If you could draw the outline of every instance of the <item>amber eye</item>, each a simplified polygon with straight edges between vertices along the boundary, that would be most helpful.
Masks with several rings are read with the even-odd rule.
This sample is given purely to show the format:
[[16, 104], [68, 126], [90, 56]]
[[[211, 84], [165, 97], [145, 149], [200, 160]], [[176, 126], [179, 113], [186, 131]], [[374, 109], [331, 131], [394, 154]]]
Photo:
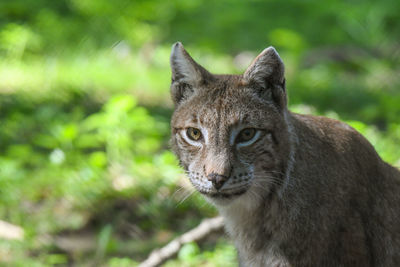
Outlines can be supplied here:
[[256, 129], [252, 128], [245, 128], [247, 129], [243, 129], [239, 134], [237, 138], [237, 142], [239, 143], [248, 141], [252, 139], [255, 135], [256, 131]]
[[192, 140], [197, 141], [202, 137], [201, 131], [198, 129], [190, 127], [190, 128], [187, 129], [186, 133], [188, 137]]

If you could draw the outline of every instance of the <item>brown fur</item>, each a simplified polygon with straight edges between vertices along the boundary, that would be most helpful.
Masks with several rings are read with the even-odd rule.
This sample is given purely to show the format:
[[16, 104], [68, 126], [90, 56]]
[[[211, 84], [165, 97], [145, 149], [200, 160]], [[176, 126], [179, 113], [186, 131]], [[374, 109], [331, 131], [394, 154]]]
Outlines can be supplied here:
[[[233, 239], [238, 250], [241, 265], [248, 266], [400, 266], [400, 172], [381, 160], [369, 142], [350, 126], [338, 121], [322, 117], [301, 115], [290, 112], [287, 108], [283, 63], [273, 48], [266, 49], [259, 55], [243, 75], [212, 75], [193, 60], [179, 42], [173, 46], [171, 57], [172, 77], [171, 93], [175, 104], [175, 111], [172, 118], [172, 146], [194, 187], [216, 206], [225, 219], [227, 231]], [[237, 135], [243, 128], [255, 128], [258, 134], [252, 143], [237, 143]], [[203, 136], [200, 141], [188, 140], [185, 130], [190, 127], [201, 129]], [[225, 183], [218, 189], [214, 182], [218, 177]]]

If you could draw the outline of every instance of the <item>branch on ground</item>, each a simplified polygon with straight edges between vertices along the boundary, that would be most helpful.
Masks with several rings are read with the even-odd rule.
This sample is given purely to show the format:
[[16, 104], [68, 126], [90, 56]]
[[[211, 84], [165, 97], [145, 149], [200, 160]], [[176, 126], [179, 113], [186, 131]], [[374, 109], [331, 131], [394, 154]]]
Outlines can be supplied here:
[[203, 239], [212, 233], [218, 231], [222, 230], [223, 226], [223, 217], [214, 217], [216, 218], [205, 219], [196, 227], [180, 236], [176, 238], [170, 242], [165, 246], [159, 249], [154, 250], [147, 259], [140, 264], [139, 267], [153, 267], [158, 266], [175, 256], [179, 251], [183, 245], [193, 242], [197, 242]]
[[15, 240], [22, 240], [24, 236], [24, 231], [22, 227], [15, 225], [9, 223], [4, 221], [0, 220], [0, 239]]

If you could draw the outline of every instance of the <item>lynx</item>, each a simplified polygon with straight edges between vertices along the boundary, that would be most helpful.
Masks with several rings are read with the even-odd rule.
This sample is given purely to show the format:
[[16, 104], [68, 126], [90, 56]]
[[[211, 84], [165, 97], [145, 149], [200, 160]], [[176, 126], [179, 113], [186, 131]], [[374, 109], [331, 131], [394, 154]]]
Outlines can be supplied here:
[[170, 60], [172, 72], [171, 94], [175, 107], [171, 122], [171, 141], [172, 147], [195, 189], [214, 205], [224, 218], [226, 230], [233, 240], [238, 251], [240, 266], [363, 266], [400, 266], [400, 171], [382, 160], [368, 141], [354, 129], [342, 122], [327, 118], [293, 113], [288, 111], [283, 62], [273, 47], [266, 48], [251, 64], [242, 75], [214, 75], [195, 62], [179, 42], [173, 46]]

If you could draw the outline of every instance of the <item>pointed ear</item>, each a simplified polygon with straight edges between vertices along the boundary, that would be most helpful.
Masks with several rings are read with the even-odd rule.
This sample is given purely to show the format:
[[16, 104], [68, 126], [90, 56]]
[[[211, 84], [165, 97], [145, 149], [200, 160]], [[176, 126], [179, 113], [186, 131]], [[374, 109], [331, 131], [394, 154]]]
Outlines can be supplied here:
[[279, 55], [276, 50], [272, 47], [268, 47], [261, 52], [254, 60], [248, 68], [243, 75], [244, 80], [246, 84], [252, 85], [257, 89], [259, 94], [264, 98], [275, 101], [279, 106], [284, 107], [286, 104], [285, 79], [284, 76], [284, 65]]
[[171, 93], [174, 103], [178, 104], [181, 100], [186, 98], [193, 94], [197, 87], [201, 84], [207, 79], [210, 79], [212, 75], [200, 65], [196, 63], [186, 51], [181, 43], [177, 42], [172, 46], [172, 50], [170, 58], [170, 62], [172, 74]]

